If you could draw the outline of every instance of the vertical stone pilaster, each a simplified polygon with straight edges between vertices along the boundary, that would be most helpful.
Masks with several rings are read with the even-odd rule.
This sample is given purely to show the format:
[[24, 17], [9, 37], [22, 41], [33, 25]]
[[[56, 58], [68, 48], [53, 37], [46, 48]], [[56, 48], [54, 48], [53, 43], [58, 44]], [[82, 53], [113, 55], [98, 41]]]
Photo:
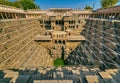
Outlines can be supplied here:
[[0, 14], [2, 18], [3, 20], [4, 18], [3, 13], [0, 13]]
[[17, 18], [16, 12], [14, 15], [15, 15], [15, 18]]
[[14, 17], [15, 19], [14, 13], [11, 13], [13, 19]]
[[5, 15], [6, 19], [8, 19], [7, 14], [6, 12]]

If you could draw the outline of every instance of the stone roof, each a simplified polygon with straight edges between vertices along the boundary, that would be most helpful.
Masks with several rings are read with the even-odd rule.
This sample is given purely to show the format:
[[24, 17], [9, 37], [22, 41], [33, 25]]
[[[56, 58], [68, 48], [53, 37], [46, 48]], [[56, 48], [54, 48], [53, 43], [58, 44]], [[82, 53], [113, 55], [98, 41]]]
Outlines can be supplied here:
[[12, 7], [12, 6], [0, 5], [0, 12], [9, 12], [20, 13], [24, 13], [24, 10], [20, 8]]
[[51, 34], [68, 34], [66, 32], [62, 31], [55, 31]]
[[52, 40], [50, 36], [47, 36], [39, 35], [34, 39], [37, 40]]
[[74, 30], [68, 29], [65, 31], [70, 32]]
[[68, 36], [67, 39], [69, 41], [79, 41], [84, 40], [86, 39], [82, 36]]
[[98, 9], [96, 13], [117, 13], [118, 12], [119, 14], [120, 9], [120, 5], [111, 7], [102, 8]]

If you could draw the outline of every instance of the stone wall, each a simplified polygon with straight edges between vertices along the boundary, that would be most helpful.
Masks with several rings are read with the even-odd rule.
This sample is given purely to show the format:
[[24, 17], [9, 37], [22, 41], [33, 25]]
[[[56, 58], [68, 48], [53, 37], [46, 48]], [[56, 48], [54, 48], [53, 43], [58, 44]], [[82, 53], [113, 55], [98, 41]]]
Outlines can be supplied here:
[[106, 68], [119, 67], [120, 63], [119, 60], [120, 62], [120, 21], [110, 20], [93, 19], [86, 19], [86, 24], [84, 26], [84, 30], [82, 31], [82, 35], [85, 36], [86, 40], [86, 41], [76, 48], [77, 49], [73, 51], [66, 60], [67, 63], [69, 63], [69, 65], [79, 64], [88, 65], [104, 65]]
[[[14, 68], [23, 66], [26, 61], [32, 58], [29, 58], [34, 56], [36, 58], [37, 56], [36, 63], [33, 58], [33, 63], [30, 64], [30, 62], [29, 62], [29, 66], [33, 66], [52, 65], [52, 62], [49, 55], [48, 54], [44, 55], [46, 54], [42, 53], [47, 51], [41, 51], [43, 52], [39, 51], [45, 48], [39, 45], [39, 44], [34, 41], [34, 39], [38, 34], [42, 34], [44, 33], [44, 29], [40, 27], [39, 21], [36, 19], [18, 19], [14, 20], [4, 20], [0, 21], [0, 67], [3, 68]], [[42, 61], [44, 60], [49, 60], [47, 61]], [[38, 64], [38, 60], [39, 62], [41, 64]], [[42, 58], [37, 58], [40, 57]], [[38, 65], [33, 65], [36, 64]], [[46, 59], [43, 59], [44, 58]]]

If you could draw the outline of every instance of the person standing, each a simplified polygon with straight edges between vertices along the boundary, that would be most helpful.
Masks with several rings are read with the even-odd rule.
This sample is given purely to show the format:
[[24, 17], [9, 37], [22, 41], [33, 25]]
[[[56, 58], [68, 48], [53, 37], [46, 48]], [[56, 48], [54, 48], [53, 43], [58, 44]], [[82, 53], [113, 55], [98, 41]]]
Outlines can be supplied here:
[[115, 16], [112, 16], [113, 21], [115, 18]]

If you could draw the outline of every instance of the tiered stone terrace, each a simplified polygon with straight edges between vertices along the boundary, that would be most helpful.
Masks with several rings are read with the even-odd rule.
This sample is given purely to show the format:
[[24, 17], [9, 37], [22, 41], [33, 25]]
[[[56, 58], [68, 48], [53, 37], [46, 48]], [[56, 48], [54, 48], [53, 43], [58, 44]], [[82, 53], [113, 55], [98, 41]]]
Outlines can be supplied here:
[[[119, 6], [102, 9], [100, 9], [94, 12], [87, 10], [73, 10], [69, 8], [63, 9], [65, 8], [60, 8], [54, 9], [54, 8], [47, 10], [31, 10], [23, 11], [22, 9], [18, 9], [13, 7], [4, 6], [0, 6], [0, 70], [1, 68], [0, 75], [0, 83], [45, 83], [49, 82], [62, 83], [66, 82], [71, 83], [119, 83], [120, 73], [119, 71], [120, 67], [120, 27], [120, 23], [119, 19], [120, 17]], [[65, 49], [65, 54], [66, 54], [64, 59], [67, 66], [63, 67], [53, 67], [53, 55], [50, 50], [51, 49], [61, 56], [61, 49], [56, 50], [57, 47], [54, 48], [54, 46], [60, 47], [61, 44]], [[39, 36], [44, 38], [42, 39], [34, 40]], [[114, 16], [114, 19], [108, 19], [109, 16]], [[56, 35], [57, 34], [57, 38], [55, 41]], [[55, 33], [59, 31], [61, 33]]]
[[0, 83], [9, 83], [7, 82], [14, 83], [49, 83], [47, 82], [52, 83], [119, 83], [120, 79], [119, 80], [120, 75], [120, 71], [117, 69], [107, 69], [104, 71], [102, 71], [98, 68], [89, 68], [79, 65], [79, 66], [75, 67], [77, 66], [73, 66], [57, 67], [38, 67], [37, 69], [33, 67], [29, 67], [25, 69], [24, 68], [18, 69], [3, 70], [0, 75], [2, 79], [1, 78]]
[[[46, 66], [52, 65], [52, 60], [50, 58], [49, 53], [48, 55], [44, 47], [41, 46], [35, 42], [34, 41], [34, 37], [35, 39], [36, 35], [44, 33], [40, 31], [44, 31], [44, 29], [40, 28], [40, 25], [38, 20], [36, 19], [20, 19], [18, 20], [14, 19], [12, 20], [2, 20], [0, 23], [1, 28], [0, 29], [1, 29], [0, 34], [0, 62], [1, 68], [10, 68], [8, 67], [12, 68], [24, 66], [29, 66], [30, 62], [32, 61], [34, 65], [35, 63], [37, 67], [38, 66], [43, 66], [48, 65]], [[43, 62], [43, 60], [47, 60], [48, 58], [48, 64]], [[26, 63], [26, 58], [29, 61], [27, 62]], [[31, 58], [34, 59], [36, 60], [32, 60], [31, 60]], [[37, 65], [38, 63], [39, 65]], [[40, 61], [40, 64], [39, 63]]]
[[[87, 41], [77, 47], [73, 52], [72, 51], [67, 60], [65, 61], [69, 64], [77, 64], [77, 65], [82, 63], [92, 65], [90, 64], [98, 65], [100, 62], [100, 64], [104, 64], [106, 67], [107, 68], [111, 68], [118, 67], [119, 69], [120, 65], [119, 67], [120, 62], [119, 64], [120, 54], [120, 32], [119, 23], [120, 21], [116, 20], [112, 20], [111, 22], [111, 20], [101, 19], [92, 19], [94, 18], [90, 19], [91, 18], [87, 19], [86, 20], [86, 24], [84, 25], [84, 29], [81, 34], [85, 36], [86, 40]], [[83, 60], [83, 57], [87, 57], [85, 58]]]

